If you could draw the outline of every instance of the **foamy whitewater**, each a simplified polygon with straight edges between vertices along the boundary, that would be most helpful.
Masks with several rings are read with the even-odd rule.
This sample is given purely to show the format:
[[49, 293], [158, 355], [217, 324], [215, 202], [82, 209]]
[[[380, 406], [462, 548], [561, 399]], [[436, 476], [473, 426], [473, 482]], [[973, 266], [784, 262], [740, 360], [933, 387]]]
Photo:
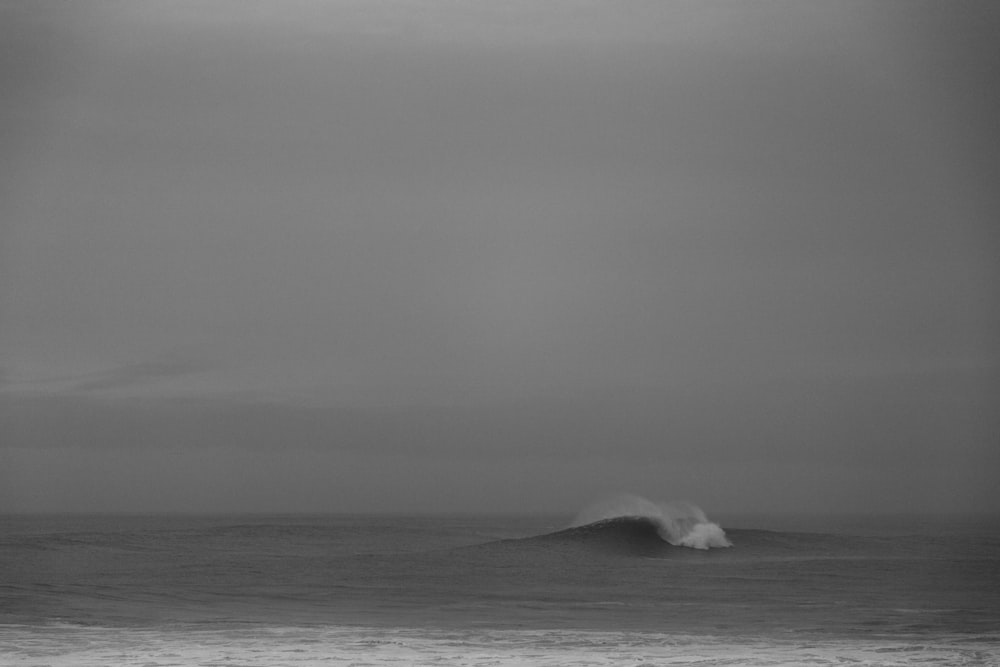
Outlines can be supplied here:
[[690, 503], [655, 503], [632, 495], [598, 503], [568, 523], [556, 517], [266, 516], [0, 516], [0, 664], [16, 666], [319, 665], [844, 665], [998, 665], [1000, 659], [1000, 522], [995, 518], [800, 519], [747, 518], [716, 523]]

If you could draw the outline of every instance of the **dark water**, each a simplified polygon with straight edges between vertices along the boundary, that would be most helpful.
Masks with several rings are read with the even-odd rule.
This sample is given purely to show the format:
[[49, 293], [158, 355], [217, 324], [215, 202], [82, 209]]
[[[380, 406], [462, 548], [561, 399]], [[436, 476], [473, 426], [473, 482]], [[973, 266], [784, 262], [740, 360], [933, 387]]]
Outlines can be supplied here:
[[858, 534], [728, 528], [732, 548], [703, 551], [671, 546], [644, 520], [621, 520], [561, 531], [555, 521], [508, 518], [440, 518], [324, 516], [142, 517], [90, 516], [14, 517], [4, 517], [0, 542], [0, 622], [26, 624], [60, 620], [86, 624], [231, 623], [284, 620], [297, 623], [352, 623], [368, 625], [414, 625], [713, 631], [730, 628], [757, 633], [981, 633], [1000, 628], [1000, 533], [991, 522], [928, 523], [905, 530], [859, 526]]
[[7, 516], [0, 518], [0, 624], [23, 629], [63, 626], [137, 629], [356, 626], [383, 628], [421, 627], [459, 631], [533, 629], [675, 633], [809, 639], [971, 639], [995, 642], [1000, 624], [1000, 526], [995, 519], [880, 521], [801, 520], [794, 526], [761, 519], [755, 524], [726, 528], [731, 548], [700, 550], [666, 544], [648, 519], [620, 519], [569, 529], [559, 519], [500, 517], [230, 516]]

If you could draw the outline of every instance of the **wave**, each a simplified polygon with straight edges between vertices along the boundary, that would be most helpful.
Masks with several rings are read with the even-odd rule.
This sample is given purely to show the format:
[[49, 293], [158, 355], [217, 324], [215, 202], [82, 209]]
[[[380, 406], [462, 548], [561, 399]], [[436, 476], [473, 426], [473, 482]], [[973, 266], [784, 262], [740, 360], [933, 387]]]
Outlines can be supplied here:
[[570, 525], [572, 529], [623, 518], [643, 519], [654, 527], [658, 536], [670, 545], [696, 549], [723, 548], [732, 546], [723, 529], [709, 519], [701, 509], [691, 503], [683, 502], [656, 503], [635, 495], [624, 494], [600, 502], [583, 509]]
[[661, 537], [659, 524], [646, 517], [620, 516], [578, 526], [574, 526], [543, 535], [510, 541], [537, 546], [557, 545], [582, 549], [590, 553], [596, 552], [640, 556], [665, 556], [681, 550], [667, 542]]
[[732, 546], [719, 524], [710, 521], [701, 509], [689, 503], [678, 502], [657, 504], [637, 496], [627, 495], [613, 498], [591, 506], [580, 512], [568, 527], [549, 533], [527, 537], [503, 539], [478, 545], [459, 547], [458, 551], [466, 553], [496, 553], [495, 549], [509, 550], [540, 549], [542, 553], [562, 554], [571, 553], [598, 553], [653, 557], [675, 557], [692, 551]]

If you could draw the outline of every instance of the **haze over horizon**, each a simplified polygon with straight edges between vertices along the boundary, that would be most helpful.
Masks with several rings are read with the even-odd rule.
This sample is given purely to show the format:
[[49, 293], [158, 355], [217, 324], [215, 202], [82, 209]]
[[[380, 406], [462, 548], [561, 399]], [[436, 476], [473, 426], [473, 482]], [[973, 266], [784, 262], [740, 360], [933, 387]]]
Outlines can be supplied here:
[[611, 492], [693, 501], [709, 512], [1000, 511], [1000, 165], [999, 6], [992, 2], [622, 2], [268, 1], [62, 2], [0, 2], [1, 79], [0, 224], [0, 511], [554, 511], [569, 514]]

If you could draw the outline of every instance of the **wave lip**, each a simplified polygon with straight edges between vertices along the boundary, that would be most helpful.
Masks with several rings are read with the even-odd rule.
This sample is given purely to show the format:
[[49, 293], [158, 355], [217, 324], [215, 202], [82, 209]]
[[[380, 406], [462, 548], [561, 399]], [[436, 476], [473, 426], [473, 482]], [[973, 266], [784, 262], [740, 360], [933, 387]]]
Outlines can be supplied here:
[[656, 503], [635, 495], [625, 494], [600, 502], [581, 511], [571, 524], [571, 530], [592, 525], [599, 525], [609, 520], [630, 518], [648, 521], [656, 530], [657, 535], [664, 541], [674, 546], [698, 549], [721, 548], [733, 546], [719, 525], [710, 521], [702, 510], [693, 504], [684, 502]]

